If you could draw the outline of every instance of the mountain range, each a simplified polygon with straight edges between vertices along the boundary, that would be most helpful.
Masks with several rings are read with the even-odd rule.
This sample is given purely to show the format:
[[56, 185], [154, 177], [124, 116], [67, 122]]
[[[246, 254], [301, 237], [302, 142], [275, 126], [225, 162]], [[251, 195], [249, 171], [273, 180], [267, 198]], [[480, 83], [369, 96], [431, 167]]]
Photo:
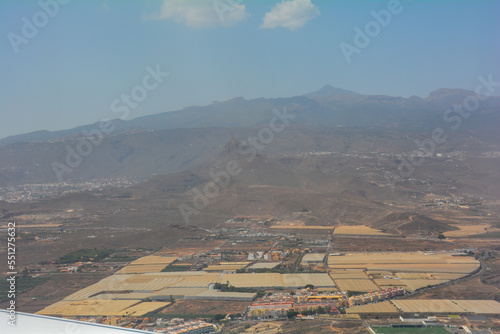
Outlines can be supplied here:
[[[347, 153], [379, 152], [396, 153], [408, 153], [416, 149], [415, 139], [423, 140], [431, 135], [434, 129], [441, 128], [446, 133], [447, 141], [439, 148], [444, 151], [461, 149], [484, 150], [495, 146], [499, 141], [500, 135], [497, 129], [500, 122], [500, 97], [494, 96], [479, 101], [477, 108], [470, 112], [470, 117], [464, 117], [452, 107], [462, 105], [475, 96], [473, 92], [460, 89], [438, 89], [425, 98], [414, 96], [407, 98], [376, 95], [364, 95], [327, 85], [319, 90], [305, 95], [286, 98], [261, 98], [248, 100], [241, 97], [204, 106], [188, 107], [182, 110], [151, 115], [129, 120], [114, 119], [108, 126], [113, 131], [103, 132], [100, 123], [91, 124], [60, 131], [39, 131], [0, 139], [0, 186], [30, 183], [42, 183], [76, 179], [81, 180], [122, 176], [147, 178], [153, 175], [184, 171], [202, 164], [218, 153], [232, 137], [244, 142], [268, 127], [277, 114], [290, 114], [284, 131], [274, 134], [271, 145], [267, 145], [263, 154], [279, 156], [314, 151], [330, 151]], [[90, 140], [87, 133], [97, 134]]]

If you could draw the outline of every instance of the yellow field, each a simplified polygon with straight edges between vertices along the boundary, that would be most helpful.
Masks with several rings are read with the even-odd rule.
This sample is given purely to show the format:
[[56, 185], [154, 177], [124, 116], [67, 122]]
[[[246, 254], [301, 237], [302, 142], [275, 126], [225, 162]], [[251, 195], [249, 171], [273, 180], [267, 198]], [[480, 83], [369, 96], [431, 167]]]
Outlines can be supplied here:
[[362, 270], [358, 269], [344, 270], [340, 269], [342, 270], [334, 270], [330, 271], [330, 275], [334, 280], [337, 279], [367, 279], [368, 277], [366, 273]]
[[415, 279], [431, 279], [430, 274], [424, 273], [407, 273], [401, 272], [403, 273], [396, 273], [395, 276], [399, 278], [406, 279], [414, 280]]
[[365, 235], [386, 236], [390, 236], [391, 234], [384, 233], [379, 230], [371, 228], [371, 227], [363, 225], [357, 225], [351, 226], [348, 225], [344, 226], [336, 227], [334, 233], [336, 235]]
[[336, 279], [335, 282], [340, 291], [359, 291], [363, 292], [372, 291], [378, 291], [381, 289], [370, 280], [368, 279]]
[[136, 300], [95, 300], [73, 301], [62, 301], [51, 305], [36, 313], [39, 314], [63, 317], [88, 316], [142, 316], [150, 312], [166, 307], [170, 303], [162, 302], [139, 302]]
[[305, 254], [302, 259], [302, 264], [309, 264], [317, 262], [318, 263], [322, 263], [324, 258], [325, 258], [326, 253], [307, 253], [309, 254]]
[[[370, 291], [378, 290], [375, 285], [383, 289], [393, 286], [398, 286], [411, 291], [431, 285], [438, 285], [466, 275], [479, 268], [479, 262], [472, 257], [466, 256], [455, 256], [451, 253], [445, 252], [430, 253], [416, 252], [375, 252], [371, 253], [349, 253], [339, 256], [329, 256], [328, 261], [329, 273], [341, 291]], [[372, 278], [373, 282], [363, 283], [362, 278]], [[400, 279], [383, 279], [383, 276], [394, 276]], [[367, 271], [368, 277], [364, 275], [363, 270]]]
[[92, 296], [105, 292], [114, 292], [130, 291], [148, 293], [152, 293], [169, 287], [182, 288], [208, 288], [209, 284], [214, 283], [218, 283], [221, 275], [217, 273], [208, 273], [200, 271], [198, 272], [178, 272], [158, 273], [136, 274], [123, 274], [110, 276], [88, 287], [78, 291], [65, 298], [65, 300], [85, 300]]
[[308, 284], [312, 284], [316, 287], [333, 287], [335, 286], [331, 278], [326, 274], [290, 274], [268, 273], [242, 273], [238, 274], [224, 274], [221, 280], [222, 283], [229, 281], [229, 284], [236, 287], [282, 287], [284, 288], [289, 287], [302, 287]]
[[123, 268], [117, 272], [115, 273], [118, 274], [136, 274], [149, 273], [160, 272], [168, 265], [162, 264], [153, 264], [151, 265], [128, 265]]
[[402, 282], [407, 286], [407, 290], [414, 291], [421, 288], [426, 287], [430, 285], [437, 285], [448, 282], [448, 280], [441, 280], [433, 279], [431, 280], [427, 279], [423, 279], [419, 280], [417, 279], [413, 280], [407, 279], [402, 280]]
[[480, 314], [500, 314], [500, 303], [496, 301], [492, 300], [454, 300], [452, 301], [469, 312]]
[[343, 256], [329, 256], [328, 263], [334, 267], [338, 265], [349, 264], [347, 265], [364, 264], [438, 264], [461, 263], [477, 263], [478, 261], [471, 257], [463, 256], [453, 256], [449, 253], [444, 252], [436, 253], [403, 252], [402, 252], [390, 252], [386, 253], [348, 253]]
[[139, 317], [151, 312], [162, 309], [169, 305], [171, 303], [167, 302], [143, 302], [141, 303], [133, 306], [124, 310], [125, 311], [127, 316], [132, 316]]
[[85, 300], [135, 300], [139, 301], [153, 296], [153, 293], [138, 293], [133, 292], [129, 293], [106, 293], [100, 294], [90, 297]]
[[496, 232], [500, 231], [500, 229], [491, 227], [491, 225], [455, 225], [455, 227], [459, 228], [459, 230], [453, 231], [448, 231], [443, 234], [447, 237], [470, 237], [474, 235], [480, 234], [488, 232]]
[[479, 267], [479, 262], [472, 257], [464, 256], [454, 256], [448, 252], [430, 253], [409, 252], [407, 253], [399, 252], [397, 253], [348, 253], [343, 256], [330, 256], [328, 259], [328, 267], [334, 269], [351, 269], [360, 268], [370, 271], [410, 272], [419, 273], [431, 273], [435, 272], [448, 273], [469, 273]]
[[449, 300], [392, 300], [391, 302], [399, 309], [406, 313], [465, 313], [466, 311], [461, 307]]
[[[404, 264], [380, 264], [376, 265], [370, 265], [362, 266], [370, 270], [386, 270], [394, 272], [402, 271], [403, 272], [417, 272], [440, 273], [460, 273], [467, 274], [473, 271], [479, 267], [479, 264], [475, 265], [459, 264], [432, 264], [426, 265]], [[343, 265], [337, 267], [346, 269], [350, 269], [359, 268], [361, 265]]]
[[406, 313], [450, 313], [461, 314], [465, 313], [490, 314], [500, 314], [500, 303], [493, 300], [391, 300], [378, 303], [357, 306], [345, 309], [348, 314], [390, 313], [398, 313], [398, 309], [399, 309]]
[[397, 314], [398, 312], [395, 306], [388, 301], [384, 301], [384, 302], [362, 305], [351, 307], [346, 309], [346, 313], [349, 314]]
[[173, 262], [177, 259], [176, 257], [172, 257], [160, 256], [150, 255], [152, 256], [148, 256], [142, 257], [130, 263], [130, 265], [155, 265], [164, 264], [165, 266]]
[[211, 265], [203, 269], [205, 271], [229, 271], [241, 269], [245, 267], [246, 265], [241, 265], [236, 264], [238, 265]]
[[173, 262], [178, 258], [174, 257], [170, 257], [151, 255], [152, 256], [148, 256], [142, 257], [132, 262], [120, 270], [115, 274], [136, 274], [161, 272], [164, 268]]
[[429, 274], [433, 279], [442, 280], [452, 280], [460, 278], [466, 276], [465, 274], [447, 273], [431, 273], [433, 274]]
[[377, 285], [384, 289], [386, 289], [389, 287], [404, 287], [405, 284], [401, 281], [403, 280], [391, 279], [374, 279], [373, 282]]

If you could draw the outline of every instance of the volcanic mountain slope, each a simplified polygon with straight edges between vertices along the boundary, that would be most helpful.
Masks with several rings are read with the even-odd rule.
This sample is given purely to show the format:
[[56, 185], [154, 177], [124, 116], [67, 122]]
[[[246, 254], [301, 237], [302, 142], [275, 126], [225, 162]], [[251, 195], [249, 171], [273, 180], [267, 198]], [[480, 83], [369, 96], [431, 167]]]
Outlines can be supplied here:
[[[126, 189], [117, 189], [91, 193], [81, 200], [74, 195], [43, 201], [44, 210], [77, 209], [79, 205], [89, 212], [99, 212], [98, 220], [103, 224], [118, 227], [183, 225], [187, 222], [179, 206], [191, 208], [188, 223], [201, 226], [213, 226], [227, 218], [240, 215], [269, 215], [282, 218], [304, 209], [310, 210], [308, 224], [333, 225], [339, 221], [354, 221], [369, 225], [393, 211], [409, 212], [416, 209], [418, 204], [427, 201], [427, 196], [462, 196], [466, 193], [475, 196], [495, 195], [488, 191], [490, 184], [499, 177], [499, 172], [492, 167], [500, 158], [460, 157], [456, 159], [448, 158], [426, 158], [425, 163], [415, 169], [410, 179], [402, 178], [391, 185], [385, 177], [385, 171], [396, 173], [400, 161], [392, 155], [364, 154], [292, 154], [288, 156], [280, 155], [278, 149], [292, 145], [287, 139], [298, 135], [303, 146], [298, 148], [299, 152], [312, 147], [321, 147], [328, 150], [340, 149], [348, 144], [347, 152], [354, 152], [364, 145], [378, 145], [383, 136], [362, 132], [342, 130], [328, 132], [314, 131], [321, 136], [315, 139], [299, 128], [290, 128], [285, 131], [263, 150], [253, 152], [245, 142], [229, 137], [226, 144], [212, 149], [217, 152], [208, 156], [205, 161], [185, 171], [155, 176], [149, 180]], [[418, 224], [404, 225], [409, 220], [409, 216], [396, 220], [392, 220], [386, 225], [379, 221], [380, 228], [389, 230], [392, 223], [400, 227], [402, 233], [407, 230], [413, 233]], [[421, 227], [437, 233], [446, 231], [445, 226], [425, 222]], [[391, 145], [411, 145], [395, 138], [402, 134], [391, 133]], [[8, 216], [13, 205], [0, 205]], [[450, 138], [448, 145], [454, 145], [454, 139]], [[398, 210], [392, 203], [398, 203]], [[334, 138], [330, 143], [326, 138]]]
[[[300, 96], [281, 98], [267, 98], [245, 99], [240, 97], [221, 102], [216, 101], [206, 106], [191, 106], [178, 111], [166, 112], [125, 121], [118, 119], [113, 120], [114, 134], [125, 131], [178, 129], [207, 128], [218, 128], [260, 127], [267, 124], [273, 115], [273, 111], [286, 109], [297, 116], [297, 123], [310, 125], [345, 126], [398, 126], [404, 128], [433, 127], [435, 122], [443, 122], [442, 113], [455, 104], [462, 105], [467, 97], [476, 96], [474, 92], [461, 89], [438, 89], [425, 98], [414, 96], [407, 98], [378, 95], [364, 95], [327, 85], [317, 91]], [[15, 143], [35, 141], [46, 141], [67, 138], [80, 134], [85, 130], [100, 128], [97, 123], [61, 131], [39, 131], [0, 139], [0, 146]], [[480, 101], [478, 108], [473, 114], [479, 115], [478, 119], [469, 119], [463, 126], [469, 128], [482, 119], [499, 120], [500, 96], [492, 96]]]
[[[403, 188], [394, 191], [387, 187], [368, 180], [347, 164], [339, 169], [326, 163], [311, 165], [303, 161], [309, 158], [303, 158], [300, 162], [294, 163], [256, 154], [240, 154], [248, 151], [248, 147], [233, 138], [213, 159], [189, 171], [158, 176], [124, 191], [130, 199], [126, 206], [134, 211], [125, 210], [111, 217], [109, 223], [114, 225], [129, 220], [131, 215], [139, 217], [140, 212], [147, 212], [149, 221], [164, 222], [179, 224], [187, 221], [191, 224], [203, 226], [212, 226], [225, 219], [240, 215], [266, 215], [278, 217], [284, 217], [305, 208], [310, 211], [310, 220], [305, 224], [333, 225], [339, 220], [370, 222], [387, 214], [386, 202], [397, 200], [411, 202], [414, 195]], [[339, 164], [337, 160], [333, 159], [330, 164]]]
[[374, 222], [373, 227], [392, 233], [399, 233], [405, 235], [414, 234], [434, 236], [447, 231], [458, 230], [457, 228], [428, 217], [420, 213], [408, 212], [402, 212], [398, 213], [391, 213], [385, 217]]
[[[462, 105], [467, 97], [474, 96], [473, 92], [454, 89], [439, 89], [424, 99], [415, 96], [408, 98], [357, 94], [328, 86], [316, 92], [302, 96], [268, 99], [262, 98], [249, 100], [237, 98], [200, 107], [189, 107], [179, 111], [156, 114], [127, 121], [117, 120], [112, 121], [113, 130], [92, 145], [92, 150], [59, 176], [66, 180], [121, 177], [149, 177], [153, 175], [185, 171], [211, 159], [233, 136], [243, 141], [269, 126], [271, 121], [279, 115], [280, 120], [287, 114], [285, 131], [276, 133], [271, 145], [266, 148], [268, 155], [293, 154], [316, 150], [349, 153], [376, 152], [384, 151], [397, 153], [410, 152], [418, 148], [414, 141], [429, 139], [435, 129], [443, 129], [447, 141], [440, 146], [448, 150], [459, 150], [463, 149], [484, 150], [489, 146], [498, 145], [500, 138], [500, 97], [492, 96], [480, 102], [478, 108], [461, 116], [449, 109], [454, 105]], [[39, 131], [34, 133], [0, 139], [0, 186], [55, 182], [59, 179], [54, 171], [54, 163], [68, 164], [68, 154], [86, 139], [85, 131], [97, 131], [99, 124], [92, 124], [73, 129], [56, 132]]]

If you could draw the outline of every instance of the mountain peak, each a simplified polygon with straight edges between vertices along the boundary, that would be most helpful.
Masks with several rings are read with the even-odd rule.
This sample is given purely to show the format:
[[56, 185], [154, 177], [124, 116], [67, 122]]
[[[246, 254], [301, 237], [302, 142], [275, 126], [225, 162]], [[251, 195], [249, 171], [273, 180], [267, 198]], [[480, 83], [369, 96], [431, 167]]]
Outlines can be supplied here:
[[359, 94], [355, 92], [334, 87], [329, 84], [327, 84], [320, 89], [314, 92], [307, 94], [305, 94], [305, 96], [310, 97], [321, 97], [335, 95], [359, 95]]
[[238, 149], [241, 143], [234, 137], [232, 137], [232, 139], [225, 145], [223, 151], [222, 149], [221, 155], [226, 156], [228, 156], [234, 154]]
[[453, 89], [441, 88], [434, 91], [432, 91], [426, 99], [427, 101], [444, 100], [448, 100], [463, 99], [468, 96], [474, 94], [473, 92], [463, 89]]

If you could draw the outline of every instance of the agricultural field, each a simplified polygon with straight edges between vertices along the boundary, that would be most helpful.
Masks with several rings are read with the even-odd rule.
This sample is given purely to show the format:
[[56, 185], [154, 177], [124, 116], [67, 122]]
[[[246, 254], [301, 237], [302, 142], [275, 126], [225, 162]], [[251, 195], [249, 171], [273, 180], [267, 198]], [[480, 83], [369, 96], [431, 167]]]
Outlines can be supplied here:
[[[424, 287], [441, 284], [453, 279], [465, 276], [478, 268], [479, 262], [472, 257], [464, 256], [454, 256], [449, 253], [440, 252], [436, 253], [413, 252], [409, 253], [397, 252], [379, 253], [348, 253], [344, 255], [328, 256], [329, 273], [341, 291], [373, 291], [396, 286], [410, 291], [414, 291]], [[365, 279], [367, 278], [373, 279], [373, 282]]]
[[453, 300], [453, 302], [464, 309], [469, 312], [480, 314], [500, 314], [500, 303], [496, 301], [492, 300]]
[[150, 312], [153, 312], [161, 309], [169, 305], [169, 303], [163, 302], [139, 302], [135, 300], [97, 300], [69, 301], [64, 300], [51, 305], [36, 313], [38, 314], [62, 317], [91, 316], [107, 315], [108, 316], [142, 316]]
[[154, 264], [150, 265], [128, 265], [123, 268], [116, 273], [117, 274], [139, 274], [157, 272], [161, 272], [168, 265], [158, 264]]
[[[369, 264], [365, 264], [367, 269], [372, 270], [383, 270], [395, 272], [417, 272], [440, 273], [448, 273], [463, 274], [465, 275], [475, 270], [479, 267], [479, 263], [477, 264], [424, 264], [420, 265], [412, 264], [379, 264], [373, 265]], [[346, 269], [352, 269], [359, 268], [361, 265], [342, 265], [338, 266]]]
[[429, 279], [431, 278], [429, 274], [425, 273], [408, 273], [403, 272], [399, 273], [396, 273], [395, 276], [402, 279], [407, 279], [411, 280], [420, 279]]
[[474, 237], [474, 235], [477, 235], [492, 232], [500, 232], [499, 228], [492, 227], [491, 225], [456, 225], [455, 227], [459, 228], [459, 230], [452, 231], [448, 231], [444, 233], [445, 236], [451, 238], [461, 238]]
[[382, 289], [386, 289], [390, 287], [403, 287], [406, 289], [405, 285], [402, 280], [394, 279], [374, 279], [373, 282], [377, 285], [381, 287]]
[[384, 302], [370, 304], [362, 305], [351, 307], [346, 309], [346, 314], [397, 314], [398, 312], [397, 308], [389, 301], [382, 301]]
[[363, 270], [359, 269], [341, 269], [337, 270], [330, 270], [329, 274], [334, 280], [337, 279], [367, 279], [368, 277], [366, 273]]
[[381, 236], [395, 236], [392, 234], [384, 233], [380, 230], [374, 229], [368, 226], [362, 225], [354, 225], [350, 226], [344, 226], [336, 227], [334, 231], [334, 235], [360, 235]]
[[309, 254], [305, 254], [302, 259], [302, 264], [320, 263], [323, 262], [324, 259], [326, 254], [322, 253], [311, 253]]
[[115, 274], [140, 274], [145, 273], [160, 272], [166, 267], [177, 259], [177, 257], [172, 257], [156, 256], [152, 255], [148, 256], [142, 257], [132, 262], [120, 270]]
[[366, 269], [370, 271], [410, 272], [421, 273], [423, 272], [428, 273], [470, 273], [479, 267], [479, 262], [472, 257], [464, 256], [453, 256], [452, 254], [443, 252], [433, 253], [407, 252], [409, 253], [397, 252], [392, 253], [348, 253], [343, 256], [329, 256], [328, 261], [329, 268], [336, 269]]
[[229, 282], [230, 285], [237, 287], [245, 287], [256, 288], [273, 287], [290, 288], [303, 287], [308, 284], [312, 284], [316, 287], [335, 287], [333, 280], [326, 274], [290, 274], [268, 273], [243, 273], [239, 274], [224, 274], [221, 280], [222, 283]]
[[430, 280], [424, 279], [420, 280], [416, 279], [418, 280], [402, 280], [401, 282], [407, 287], [406, 289], [410, 291], [414, 291], [424, 287], [442, 284], [448, 282], [448, 280]]
[[256, 263], [249, 267], [248, 269], [254, 270], [257, 269], [272, 269], [280, 265], [280, 262], [259, 262], [261, 263]]
[[150, 255], [152, 256], [148, 256], [142, 257], [130, 263], [130, 265], [151, 265], [162, 264], [167, 265], [173, 262], [177, 259], [177, 257], [167, 256], [162, 256]]
[[444, 299], [443, 300], [437, 299], [432, 300], [393, 300], [391, 301], [397, 308], [406, 313], [431, 313], [435, 314], [444, 313], [453, 313], [451, 314], [467, 313], [467, 311], [452, 301]]
[[247, 264], [221, 264], [217, 265], [210, 265], [203, 269], [205, 271], [221, 271], [219, 272], [226, 271], [235, 271], [244, 268]]
[[452, 280], [460, 278], [464, 276], [463, 274], [445, 273], [430, 273], [427, 275], [430, 275], [432, 279], [443, 280]]
[[171, 287], [182, 288], [208, 288], [209, 284], [218, 282], [220, 277], [219, 273], [208, 273], [199, 271], [197, 272], [170, 272], [160, 273], [138, 274], [117, 274], [108, 277], [88, 287], [74, 293], [65, 298], [65, 300], [85, 300], [92, 296], [107, 292], [139, 291], [149, 293], [153, 293], [162, 289]]
[[382, 278], [385, 276], [390, 276], [394, 275], [394, 273], [389, 271], [366, 271], [367, 275], [372, 277], [373, 278]]
[[358, 291], [360, 292], [377, 291], [381, 289], [369, 279], [336, 279], [335, 282], [337, 286], [340, 291]]

